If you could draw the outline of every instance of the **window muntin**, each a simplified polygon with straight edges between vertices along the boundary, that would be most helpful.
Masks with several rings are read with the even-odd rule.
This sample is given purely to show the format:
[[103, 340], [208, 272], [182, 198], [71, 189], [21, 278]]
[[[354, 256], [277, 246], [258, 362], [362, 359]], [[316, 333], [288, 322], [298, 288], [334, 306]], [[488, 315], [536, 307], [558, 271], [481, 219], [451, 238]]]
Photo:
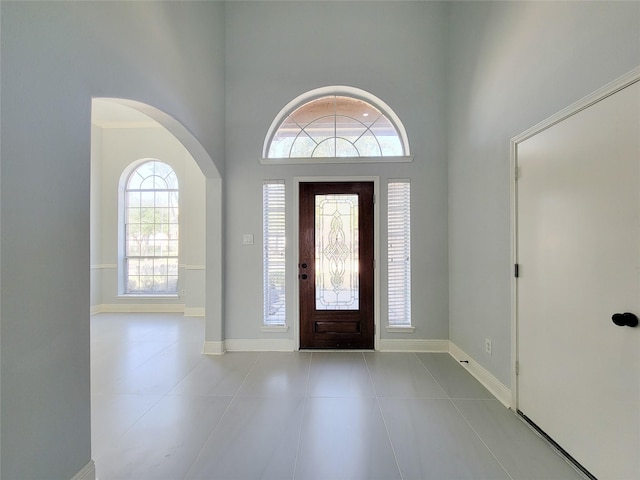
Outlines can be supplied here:
[[267, 158], [309, 158], [364, 157], [397, 157], [407, 155], [399, 132], [386, 115], [377, 108], [364, 100], [342, 95], [328, 95], [310, 101], [297, 108], [287, 115], [277, 128], [270, 141]]
[[410, 243], [411, 232], [410, 209], [410, 185], [409, 181], [394, 180], [388, 184], [388, 321], [390, 327], [411, 327], [411, 247]]
[[128, 178], [125, 189], [125, 260], [125, 293], [150, 295], [167, 294], [175, 295], [178, 291], [179, 213], [178, 201], [179, 197], [177, 177], [171, 166], [156, 160], [143, 163], [134, 170]]
[[266, 180], [263, 184], [263, 322], [265, 326], [281, 326], [286, 324], [285, 291], [285, 257], [286, 241], [285, 218], [285, 185], [283, 180]]

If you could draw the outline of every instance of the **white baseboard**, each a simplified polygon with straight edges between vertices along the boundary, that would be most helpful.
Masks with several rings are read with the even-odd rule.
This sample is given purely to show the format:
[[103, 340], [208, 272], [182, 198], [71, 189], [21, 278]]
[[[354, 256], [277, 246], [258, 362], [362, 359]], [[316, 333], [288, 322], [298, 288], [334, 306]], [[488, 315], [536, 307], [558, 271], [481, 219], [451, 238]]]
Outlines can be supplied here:
[[102, 312], [101, 305], [92, 305], [90, 308], [90, 315], [94, 315]]
[[511, 403], [511, 390], [503, 384], [494, 376], [457, 346], [453, 342], [449, 341], [449, 354], [459, 362], [464, 361], [469, 363], [459, 363], [465, 368], [506, 407], [510, 409]]
[[92, 460], [77, 473], [73, 476], [71, 480], [96, 480], [95, 462]]
[[170, 304], [154, 303], [144, 304], [123, 303], [121, 304], [102, 304], [92, 307], [91, 310], [92, 314], [99, 313], [182, 313], [186, 310], [184, 304]]
[[184, 316], [187, 317], [204, 317], [205, 315], [205, 308], [203, 307], [185, 307], [184, 310]]
[[378, 345], [378, 351], [387, 352], [449, 352], [449, 340], [431, 340], [409, 339], [380, 339]]
[[295, 350], [295, 342], [290, 339], [227, 339], [225, 342], [226, 351], [240, 351], [263, 352], [275, 351], [276, 352], [291, 352]]
[[[288, 352], [295, 351], [296, 345], [294, 339], [226, 339], [225, 341], [219, 342], [209, 342], [205, 341], [203, 345], [203, 354], [218, 355], [226, 352], [239, 351], [264, 352], [274, 351], [277, 352]], [[449, 340], [423, 340], [401, 339], [380, 339], [378, 347], [378, 351], [389, 352], [436, 352], [445, 353], [449, 352]]]
[[225, 353], [225, 341], [216, 342], [208, 341], [203, 342], [203, 348], [202, 353], [206, 355], [220, 355]]

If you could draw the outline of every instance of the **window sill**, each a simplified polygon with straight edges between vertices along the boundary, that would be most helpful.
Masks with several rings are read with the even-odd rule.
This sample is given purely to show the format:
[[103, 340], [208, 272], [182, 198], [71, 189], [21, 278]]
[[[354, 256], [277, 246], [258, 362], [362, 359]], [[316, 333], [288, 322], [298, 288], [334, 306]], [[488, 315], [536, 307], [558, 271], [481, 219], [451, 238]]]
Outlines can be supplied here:
[[273, 326], [264, 326], [260, 328], [261, 332], [266, 333], [280, 333], [287, 332], [289, 328], [288, 325], [275, 325]]
[[415, 327], [411, 326], [387, 326], [385, 330], [389, 333], [412, 333], [415, 331]]

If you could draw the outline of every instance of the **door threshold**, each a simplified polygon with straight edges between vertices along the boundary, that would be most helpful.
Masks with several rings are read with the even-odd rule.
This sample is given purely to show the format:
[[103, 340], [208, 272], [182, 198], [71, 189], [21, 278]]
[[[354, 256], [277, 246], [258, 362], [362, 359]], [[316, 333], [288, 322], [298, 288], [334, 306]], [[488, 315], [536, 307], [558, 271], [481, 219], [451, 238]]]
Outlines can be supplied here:
[[298, 350], [301, 352], [316, 353], [323, 352], [345, 352], [350, 353], [348, 352], [357, 353], [374, 352], [377, 350], [371, 349], [335, 349], [313, 348], [302, 348]]
[[562, 457], [575, 469], [587, 479], [590, 480], [599, 480], [592, 474], [573, 457], [556, 442], [543, 430], [521, 411], [517, 410], [518, 416], [532, 429], [542, 438]]

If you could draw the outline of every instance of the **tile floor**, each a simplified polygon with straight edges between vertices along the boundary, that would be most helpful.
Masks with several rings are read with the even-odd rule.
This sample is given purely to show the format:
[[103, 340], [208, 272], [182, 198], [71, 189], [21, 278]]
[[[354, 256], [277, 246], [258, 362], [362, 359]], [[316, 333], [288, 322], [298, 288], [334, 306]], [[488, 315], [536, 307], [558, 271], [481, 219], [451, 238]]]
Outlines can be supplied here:
[[92, 449], [99, 480], [260, 479], [310, 479], [327, 480], [350, 479], [415, 479], [454, 480], [505, 479], [578, 480], [582, 477], [465, 371], [448, 354], [357, 352], [228, 353], [222, 356], [202, 356], [203, 320], [170, 314], [101, 314], [92, 316]]

